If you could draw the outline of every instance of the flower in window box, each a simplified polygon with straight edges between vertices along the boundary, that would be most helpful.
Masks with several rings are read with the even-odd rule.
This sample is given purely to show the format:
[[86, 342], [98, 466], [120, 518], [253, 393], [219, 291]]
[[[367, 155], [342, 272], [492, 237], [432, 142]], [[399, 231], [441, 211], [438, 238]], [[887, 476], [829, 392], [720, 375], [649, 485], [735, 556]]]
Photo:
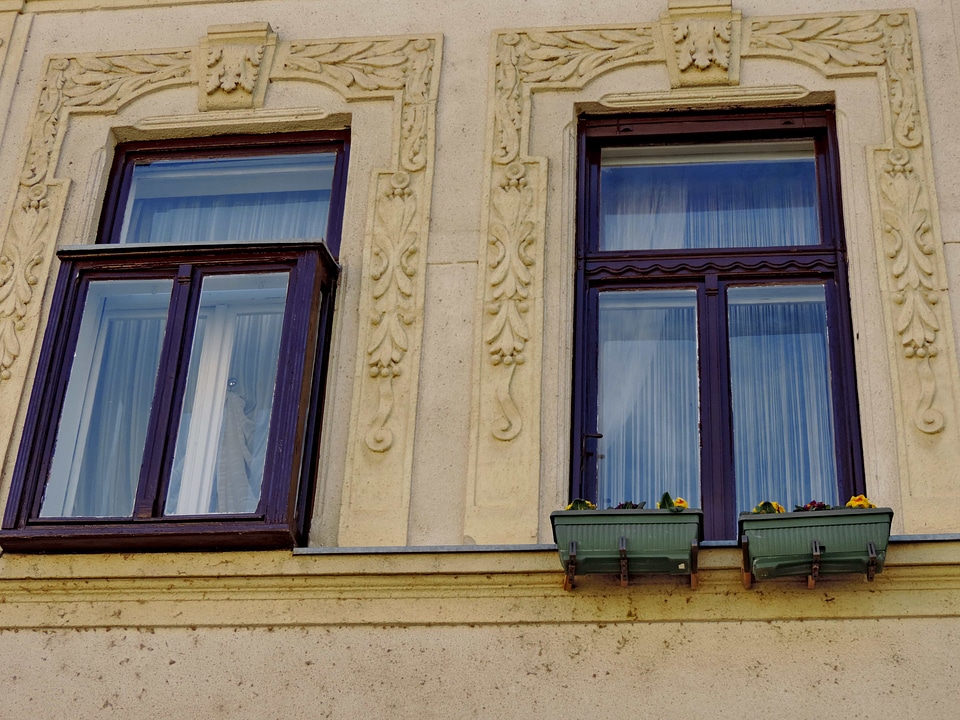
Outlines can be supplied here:
[[802, 506], [798, 505], [795, 506], [795, 512], [814, 511], [825, 511], [833, 509], [830, 505], [820, 501], [811, 500], [811, 501]]
[[785, 513], [786, 511], [784, 507], [775, 501], [763, 501], [756, 506], [751, 512], [754, 514], [776, 514]]
[[688, 507], [687, 501], [681, 497], [672, 498], [669, 493], [664, 493], [661, 499], [657, 504], [657, 509], [667, 509], [673, 512], [681, 512]]
[[850, 499], [846, 504], [846, 508], [856, 508], [863, 509], [876, 508], [877, 506], [873, 503], [864, 495], [860, 494], [852, 497]]
[[575, 498], [564, 510], [596, 510], [596, 505], [588, 500], [580, 498]]

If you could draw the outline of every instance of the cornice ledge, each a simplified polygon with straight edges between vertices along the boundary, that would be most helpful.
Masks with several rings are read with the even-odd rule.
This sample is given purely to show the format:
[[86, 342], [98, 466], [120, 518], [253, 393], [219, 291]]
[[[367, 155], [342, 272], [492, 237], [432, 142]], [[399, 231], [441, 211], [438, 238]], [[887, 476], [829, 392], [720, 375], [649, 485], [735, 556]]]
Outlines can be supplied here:
[[[361, 625], [563, 624], [573, 622], [736, 622], [941, 617], [960, 616], [960, 542], [891, 544], [885, 569], [872, 584], [858, 575], [826, 576], [814, 590], [807, 590], [802, 577], [757, 583], [750, 591], [742, 588], [733, 548], [704, 549], [700, 588], [693, 592], [680, 577], [639, 576], [624, 590], [613, 576], [584, 576], [573, 593], [561, 590], [562, 571], [553, 552], [522, 553], [398, 555], [373, 559], [378, 571], [368, 564], [373, 556], [324, 556], [343, 572], [321, 572], [332, 568], [322, 556], [293, 557], [285, 553], [245, 554], [232, 563], [227, 554], [214, 555], [196, 565], [190, 555], [51, 558], [5, 557], [0, 565], [0, 628], [125, 627], [247, 627]], [[93, 572], [100, 564], [143, 574], [111, 577]], [[46, 570], [45, 577], [30, 577], [29, 572]], [[357, 566], [352, 574], [342, 559]]]

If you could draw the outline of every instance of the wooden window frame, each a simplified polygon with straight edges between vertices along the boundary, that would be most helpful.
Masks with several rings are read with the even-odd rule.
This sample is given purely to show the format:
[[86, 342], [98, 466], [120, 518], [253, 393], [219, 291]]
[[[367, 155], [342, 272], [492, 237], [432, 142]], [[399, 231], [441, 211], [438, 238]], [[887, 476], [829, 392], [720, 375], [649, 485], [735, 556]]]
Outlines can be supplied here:
[[[578, 191], [573, 416], [571, 442], [571, 496], [597, 500], [596, 462], [598, 353], [597, 297], [600, 290], [696, 287], [699, 299], [698, 344], [700, 388], [700, 446], [701, 490], [706, 540], [735, 540], [736, 495], [725, 323], [720, 313], [725, 310], [724, 285], [768, 284], [776, 280], [824, 282], [827, 294], [829, 345], [839, 496], [844, 498], [864, 491], [864, 482], [840, 192], [834, 110], [829, 107], [802, 109], [581, 117], [578, 134]], [[700, 250], [690, 249], [620, 251], [599, 250], [600, 150], [612, 147], [683, 145], [813, 139], [815, 145], [817, 190], [820, 207], [821, 245]], [[669, 479], [661, 479], [665, 490], [669, 490]]]
[[[318, 447], [338, 270], [335, 254], [339, 248], [349, 135], [345, 132], [300, 133], [289, 136], [243, 136], [131, 144], [118, 147], [101, 220], [98, 244], [63, 248], [58, 253], [61, 263], [0, 537], [0, 545], [6, 552], [88, 552], [142, 550], [216, 550], [288, 548], [306, 543], [318, 466]], [[180, 415], [203, 276], [272, 272], [289, 272], [273, 407], [271, 411], [264, 475], [259, 504], [253, 513], [164, 516], [163, 512]], [[174, 281], [133, 515], [121, 518], [39, 516], [89, 282], [101, 280], [164, 278]], [[306, 151], [337, 153], [325, 241], [302, 241], [176, 244], [117, 244], [134, 163], [157, 159], [232, 158]]]

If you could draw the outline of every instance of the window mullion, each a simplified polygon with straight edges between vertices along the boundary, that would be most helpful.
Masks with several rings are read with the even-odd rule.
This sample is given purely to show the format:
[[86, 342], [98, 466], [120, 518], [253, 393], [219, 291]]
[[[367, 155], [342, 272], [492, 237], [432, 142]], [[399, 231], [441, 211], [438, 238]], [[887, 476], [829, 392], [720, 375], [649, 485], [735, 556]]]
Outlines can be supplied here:
[[701, 487], [706, 539], [719, 539], [727, 536], [726, 529], [732, 503], [729, 485], [732, 481], [729, 441], [728, 363], [726, 356], [727, 337], [723, 288], [716, 273], [710, 273], [704, 277], [701, 323], [701, 445]]
[[[836, 457], [840, 499], [857, 494], [865, 493], [862, 454], [858, 452], [862, 442], [859, 432], [859, 423], [849, 421], [855, 415], [857, 404], [856, 373], [853, 363], [844, 363], [842, 358], [852, 358], [854, 353], [852, 339], [844, 329], [850, 326], [846, 305], [840, 301], [838, 282], [826, 282], [828, 358], [834, 403], [834, 425], [836, 429]], [[843, 264], [839, 263], [841, 279]]]
[[161, 356], [150, 421], [147, 433], [147, 443], [142, 464], [134, 510], [134, 518], [140, 520], [158, 517], [161, 504], [158, 494], [164, 483], [160, 481], [168, 470], [166, 460], [176, 440], [175, 424], [171, 421], [179, 405], [177, 401], [189, 358], [188, 341], [195, 325], [190, 320], [195, 314], [199, 293], [199, 273], [192, 265], [183, 264], [178, 267], [168, 313], [164, 345]]
[[[579, 488], [575, 495], [579, 497], [597, 499], [598, 485], [598, 405], [599, 343], [598, 290], [592, 287], [580, 297], [581, 303], [577, 309], [578, 315], [577, 327], [581, 337], [579, 345], [581, 351], [577, 360], [580, 366], [579, 378], [583, 386], [578, 400], [581, 405], [574, 425], [573, 452], [577, 461]], [[589, 403], [583, 404], [584, 397], [593, 399]]]

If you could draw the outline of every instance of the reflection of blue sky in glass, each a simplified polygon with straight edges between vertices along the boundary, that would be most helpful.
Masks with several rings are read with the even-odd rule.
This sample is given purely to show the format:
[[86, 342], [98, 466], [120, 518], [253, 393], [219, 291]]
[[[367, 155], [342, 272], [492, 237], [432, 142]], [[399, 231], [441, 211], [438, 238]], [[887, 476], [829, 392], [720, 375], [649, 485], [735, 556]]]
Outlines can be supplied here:
[[602, 292], [599, 299], [598, 432], [604, 436], [598, 442], [598, 504], [602, 509], [627, 501], [645, 501], [651, 509], [664, 491], [685, 498], [693, 507], [700, 504], [700, 473], [698, 422], [698, 381], [696, 289]]
[[163, 160], [135, 166], [121, 234], [121, 243], [156, 243], [233, 242], [325, 239], [335, 159], [334, 152], [260, 157], [190, 160]]
[[619, 250], [694, 249], [806, 246], [820, 244], [815, 162], [812, 156], [807, 158], [689, 161], [675, 164], [641, 161], [631, 165], [629, 158], [619, 158], [601, 168], [600, 250]]

